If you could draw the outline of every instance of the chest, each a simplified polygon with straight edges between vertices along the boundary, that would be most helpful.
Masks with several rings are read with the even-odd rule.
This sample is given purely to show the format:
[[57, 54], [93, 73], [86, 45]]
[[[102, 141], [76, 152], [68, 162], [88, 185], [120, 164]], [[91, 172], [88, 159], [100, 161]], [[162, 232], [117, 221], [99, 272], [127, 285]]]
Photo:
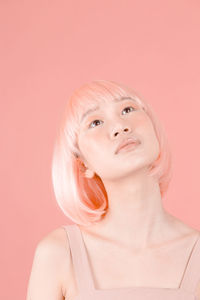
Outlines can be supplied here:
[[95, 284], [96, 287], [102, 289], [107, 288], [139, 286], [167, 287], [174, 288], [179, 286], [187, 262], [188, 254], [184, 251], [180, 251], [177, 254], [175, 251], [164, 249], [160, 249], [160, 251], [148, 251], [145, 253], [138, 254], [132, 253], [119, 249], [108, 249], [102, 246], [100, 251], [93, 252], [88, 249], [90, 266], [92, 271]]
[[154, 248], [143, 251], [139, 251], [127, 249], [106, 243], [96, 241], [86, 240], [86, 246], [90, 267], [93, 275], [95, 287], [101, 289], [112, 288], [119, 287], [117, 288], [136, 286], [163, 287], [178, 288], [184, 273], [192, 246], [192, 243], [185, 242], [161, 247], [154, 249]]
[[[121, 249], [116, 249], [112, 247], [109, 250], [106, 245], [102, 246], [99, 251], [92, 251], [92, 247], [87, 249], [89, 266], [92, 273], [92, 276], [95, 289], [95, 299], [118, 299], [117, 296], [121, 300], [120, 295], [124, 295], [126, 299], [146, 299], [159, 299], [161, 294], [158, 293], [163, 293], [162, 299], [179, 299], [178, 296], [182, 299], [194, 299], [188, 295], [188, 298], [182, 298], [181, 294], [177, 296], [177, 290], [184, 275], [185, 268], [189, 258], [189, 246], [181, 255], [179, 250], [161, 249], [153, 253], [150, 251], [144, 254], [129, 253]], [[79, 293], [74, 274], [71, 279], [69, 292], [66, 299], [71, 300], [77, 300]], [[150, 289], [144, 289], [140, 290], [140, 288], [130, 292], [126, 288], [130, 287], [150, 287]], [[73, 264], [71, 264], [71, 274], [73, 274]], [[89, 299], [87, 294], [85, 299]], [[151, 287], [156, 289], [151, 290]], [[170, 289], [168, 295], [168, 288]]]
[[83, 236], [77, 225], [66, 226], [70, 245], [71, 261], [70, 268], [67, 268], [67, 273], [70, 274], [70, 282], [67, 282], [66, 289], [66, 299], [73, 300], [93, 299], [100, 300], [104, 299], [107, 300], [113, 299], [118, 300], [124, 299], [129, 300], [138, 299], [143, 300], [162, 299], [179, 300], [197, 300], [195, 289], [200, 281], [199, 272], [200, 256], [199, 258], [200, 248], [200, 237], [199, 233], [188, 238], [184, 238], [178, 241], [171, 243], [168, 239], [167, 244], [157, 247], [153, 247], [147, 251], [137, 251], [128, 247], [123, 247], [112, 243], [105, 242], [99, 239], [88, 239], [87, 236]]

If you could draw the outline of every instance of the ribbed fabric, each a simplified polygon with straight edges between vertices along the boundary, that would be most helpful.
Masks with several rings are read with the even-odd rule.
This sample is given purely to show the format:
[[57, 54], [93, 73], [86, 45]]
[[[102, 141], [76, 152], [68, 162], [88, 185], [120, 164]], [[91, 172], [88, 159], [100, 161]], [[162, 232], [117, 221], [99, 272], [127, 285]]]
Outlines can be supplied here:
[[139, 287], [135, 287], [108, 289], [99, 289], [95, 288], [93, 277], [89, 261], [87, 252], [82, 235], [81, 231], [77, 224], [70, 225], [64, 225], [62, 226], [66, 231], [68, 237], [69, 243], [75, 275], [75, 278], [79, 293], [73, 300], [198, 300], [195, 296], [195, 290], [200, 280], [200, 234], [199, 234], [190, 254], [179, 288], [161, 288]]

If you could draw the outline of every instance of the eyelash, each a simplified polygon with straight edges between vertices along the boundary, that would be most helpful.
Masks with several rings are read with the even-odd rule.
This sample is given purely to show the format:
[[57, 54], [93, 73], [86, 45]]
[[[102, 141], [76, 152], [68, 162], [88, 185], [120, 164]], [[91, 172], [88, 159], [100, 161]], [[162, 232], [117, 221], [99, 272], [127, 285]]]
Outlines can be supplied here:
[[[128, 106], [128, 107], [126, 107], [122, 111], [124, 111], [125, 109], [127, 109], [127, 108], [133, 108], [133, 112], [136, 108], [133, 107], [133, 106]], [[99, 119], [93, 121], [89, 124], [89, 129], [90, 127], [92, 128], [94, 128], [94, 127], [91, 127], [91, 124], [93, 124], [93, 122], [97, 121]], [[96, 126], [95, 127], [96, 127]]]

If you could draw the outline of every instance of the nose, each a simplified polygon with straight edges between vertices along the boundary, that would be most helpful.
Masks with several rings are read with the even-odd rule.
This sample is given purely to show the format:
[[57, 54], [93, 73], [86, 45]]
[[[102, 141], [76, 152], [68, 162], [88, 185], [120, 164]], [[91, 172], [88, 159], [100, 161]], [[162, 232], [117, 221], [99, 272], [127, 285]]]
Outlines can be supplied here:
[[118, 126], [118, 127], [114, 129], [113, 130], [111, 134], [112, 138], [116, 138], [119, 134], [129, 134], [131, 132], [131, 128], [129, 126], [125, 125], [121, 125], [123, 124], [119, 125]]

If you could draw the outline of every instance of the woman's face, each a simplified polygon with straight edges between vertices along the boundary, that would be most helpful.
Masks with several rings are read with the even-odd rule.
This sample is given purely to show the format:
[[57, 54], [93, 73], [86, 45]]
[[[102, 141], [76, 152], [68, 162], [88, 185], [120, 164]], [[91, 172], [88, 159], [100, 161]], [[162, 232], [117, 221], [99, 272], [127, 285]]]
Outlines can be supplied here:
[[[89, 169], [94, 171], [101, 179], [114, 180], [130, 175], [142, 168], [146, 170], [148, 166], [155, 161], [159, 154], [159, 145], [151, 120], [142, 108], [137, 103], [133, 98], [128, 97], [124, 97], [117, 100], [113, 100], [109, 102], [102, 101], [98, 109], [85, 115], [81, 122], [78, 137], [78, 144], [81, 154], [81, 159]], [[115, 153], [118, 146], [124, 139], [133, 137], [137, 139], [141, 142], [137, 146], [126, 151], [122, 151]], [[92, 108], [98, 106], [93, 104]]]

